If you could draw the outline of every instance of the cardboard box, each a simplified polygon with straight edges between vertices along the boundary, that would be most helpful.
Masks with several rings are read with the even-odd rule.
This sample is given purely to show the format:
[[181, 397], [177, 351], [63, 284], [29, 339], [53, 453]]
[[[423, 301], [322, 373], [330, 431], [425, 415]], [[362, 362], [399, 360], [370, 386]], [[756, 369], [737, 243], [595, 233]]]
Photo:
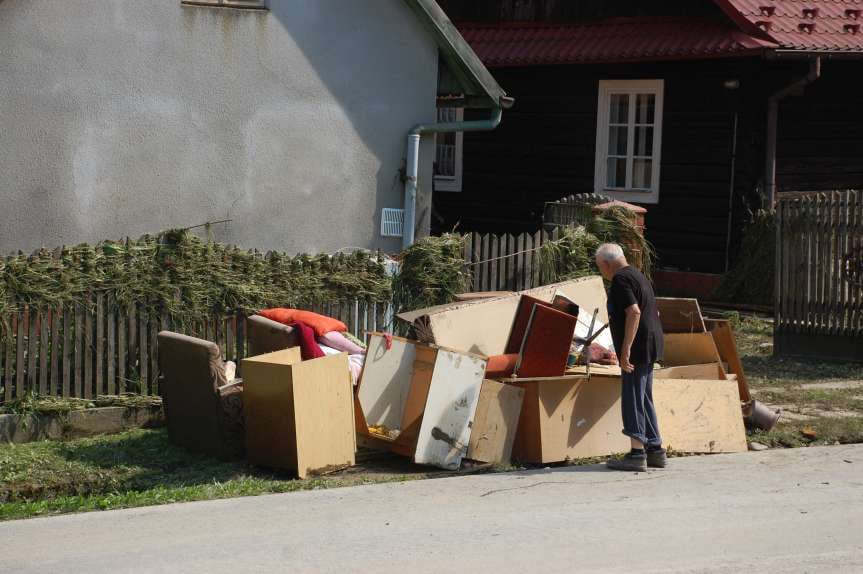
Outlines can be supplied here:
[[243, 359], [245, 438], [247, 460], [257, 465], [295, 470], [300, 478], [354, 465], [355, 460], [356, 441], [351, 379], [345, 353], [301, 362], [299, 347]]
[[[458, 469], [462, 460], [467, 454], [487, 361], [484, 357], [423, 344], [393, 336], [389, 345], [385, 336], [379, 333], [371, 333], [369, 339], [366, 361], [358, 385], [356, 394], [357, 432], [371, 441], [366, 444], [411, 457], [417, 464], [428, 464], [447, 469]], [[371, 432], [371, 427], [380, 432]]]

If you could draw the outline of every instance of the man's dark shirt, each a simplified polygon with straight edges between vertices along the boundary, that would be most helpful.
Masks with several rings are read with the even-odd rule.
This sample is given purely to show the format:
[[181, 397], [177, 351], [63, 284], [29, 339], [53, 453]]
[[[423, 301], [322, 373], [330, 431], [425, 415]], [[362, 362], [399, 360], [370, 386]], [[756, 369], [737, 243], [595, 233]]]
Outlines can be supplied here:
[[651, 364], [662, 359], [663, 351], [663, 333], [657, 310], [654, 292], [651, 285], [643, 274], [633, 266], [628, 266], [617, 271], [612, 279], [608, 302], [609, 324], [616, 352], [619, 357], [622, 353], [626, 319], [625, 309], [634, 304], [638, 304], [641, 314], [636, 334], [631, 349], [629, 360], [633, 365], [642, 364]]

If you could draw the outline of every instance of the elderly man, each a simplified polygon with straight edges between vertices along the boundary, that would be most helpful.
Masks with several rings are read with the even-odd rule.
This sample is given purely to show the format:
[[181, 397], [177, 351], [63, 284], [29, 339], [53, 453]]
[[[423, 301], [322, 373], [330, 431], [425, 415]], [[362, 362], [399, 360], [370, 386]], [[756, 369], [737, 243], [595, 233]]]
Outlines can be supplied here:
[[645, 471], [648, 466], [661, 468], [666, 466], [666, 453], [663, 449], [652, 396], [653, 363], [662, 359], [663, 347], [663, 334], [653, 290], [649, 282], [641, 272], [628, 264], [622, 249], [618, 244], [602, 244], [596, 252], [596, 263], [603, 277], [611, 282], [608, 299], [609, 325], [622, 372], [622, 403], [623, 433], [631, 438], [631, 451], [621, 459], [612, 459], [607, 462], [607, 467], [616, 470]]

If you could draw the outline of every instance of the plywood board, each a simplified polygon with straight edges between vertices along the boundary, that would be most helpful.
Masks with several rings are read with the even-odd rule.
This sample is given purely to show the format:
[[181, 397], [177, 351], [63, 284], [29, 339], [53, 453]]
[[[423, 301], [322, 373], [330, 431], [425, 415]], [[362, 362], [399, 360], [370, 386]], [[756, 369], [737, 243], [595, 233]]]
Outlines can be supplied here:
[[391, 429], [400, 429], [406, 401], [409, 394], [414, 363], [416, 359], [416, 348], [414, 344], [404, 339], [393, 337], [391, 349], [387, 349], [385, 336], [371, 333], [362, 374], [358, 383], [357, 396], [368, 425], [373, 426], [384, 425]]
[[467, 458], [478, 461], [491, 463], [506, 462], [510, 460], [524, 394], [524, 389], [512, 385], [508, 385], [485, 379], [482, 384], [471, 434]]
[[656, 298], [657, 305], [663, 330], [666, 334], [671, 333], [706, 333], [705, 325], [697, 299], [679, 298]]
[[[629, 438], [621, 433], [620, 377], [594, 376], [588, 381], [567, 381], [517, 384], [525, 390], [525, 397], [513, 451], [513, 458], [524, 462], [547, 463], [572, 459], [607, 455], [627, 451], [630, 446]], [[699, 453], [722, 452], [740, 452], [746, 450], [746, 440], [735, 382], [719, 380], [656, 379], [653, 392], [663, 444], [680, 451]]]
[[664, 345], [663, 366], [670, 367], [684, 365], [692, 365], [721, 362], [711, 333], [673, 333], [664, 335]]
[[747, 450], [746, 437], [736, 381], [718, 380], [686, 380], [666, 379], [654, 381], [653, 395], [664, 446], [681, 452], [704, 453], [742, 452]]
[[654, 371], [654, 379], [680, 379], [703, 380], [722, 380], [724, 373], [722, 367], [719, 363], [709, 363], [700, 365], [684, 365], [659, 369]]
[[413, 445], [418, 435], [434, 371], [435, 363], [438, 351], [431, 347], [415, 345], [416, 358], [413, 364], [409, 392], [403, 411], [401, 426], [397, 427], [402, 431], [398, 438], [400, 443]]
[[741, 401], [750, 401], [751, 397], [748, 385], [744, 372], [742, 364], [739, 357], [733, 332], [728, 320], [707, 320], [706, 324], [713, 338], [720, 357], [722, 361], [728, 364], [728, 371], [736, 376], [740, 398]]
[[547, 302], [551, 301], [556, 291], [561, 293], [580, 306], [591, 309], [600, 308], [598, 319], [607, 323], [606, 296], [604, 287], [601, 277], [589, 277], [524, 291], [518, 295], [456, 304], [422, 314], [421, 320], [425, 322], [436, 344], [453, 349], [487, 356], [504, 354], [507, 342], [521, 294], [525, 294]]
[[343, 353], [298, 363], [291, 366], [293, 390], [295, 434], [297, 445], [297, 471], [300, 478], [354, 465], [356, 445], [352, 395], [352, 383], [349, 372], [347, 355]]
[[293, 348], [243, 360], [244, 388], [243, 392], [246, 456], [249, 462], [264, 466], [297, 469], [297, 457], [294, 420], [294, 408], [291, 365], [302, 361], [299, 348]]
[[473, 422], [486, 366], [486, 360], [449, 351], [438, 350], [421, 425], [418, 435], [414, 461], [420, 464], [428, 464], [447, 469], [458, 469], [464, 456], [466, 456], [469, 445], [471, 426]]

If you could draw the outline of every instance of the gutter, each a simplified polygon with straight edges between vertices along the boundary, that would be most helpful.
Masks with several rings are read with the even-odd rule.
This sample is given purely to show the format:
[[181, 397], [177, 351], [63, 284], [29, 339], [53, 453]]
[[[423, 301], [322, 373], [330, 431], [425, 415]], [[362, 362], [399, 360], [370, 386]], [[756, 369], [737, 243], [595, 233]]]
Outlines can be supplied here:
[[765, 190], [768, 208], [772, 211], [775, 205], [776, 175], [776, 154], [778, 119], [778, 103], [790, 94], [800, 91], [821, 77], [821, 56], [817, 56], [810, 61], [810, 68], [808, 74], [769, 96], [767, 114], [767, 133], [765, 167]]
[[500, 104], [493, 107], [489, 119], [458, 122], [453, 122], [415, 125], [409, 132], [407, 140], [406, 172], [404, 192], [404, 206], [403, 249], [413, 245], [415, 239], [416, 215], [416, 203], [418, 184], [419, 153], [421, 136], [425, 134], [455, 132], [489, 131], [494, 129], [501, 123], [503, 107], [509, 107], [513, 104], [511, 98], [502, 98]]

